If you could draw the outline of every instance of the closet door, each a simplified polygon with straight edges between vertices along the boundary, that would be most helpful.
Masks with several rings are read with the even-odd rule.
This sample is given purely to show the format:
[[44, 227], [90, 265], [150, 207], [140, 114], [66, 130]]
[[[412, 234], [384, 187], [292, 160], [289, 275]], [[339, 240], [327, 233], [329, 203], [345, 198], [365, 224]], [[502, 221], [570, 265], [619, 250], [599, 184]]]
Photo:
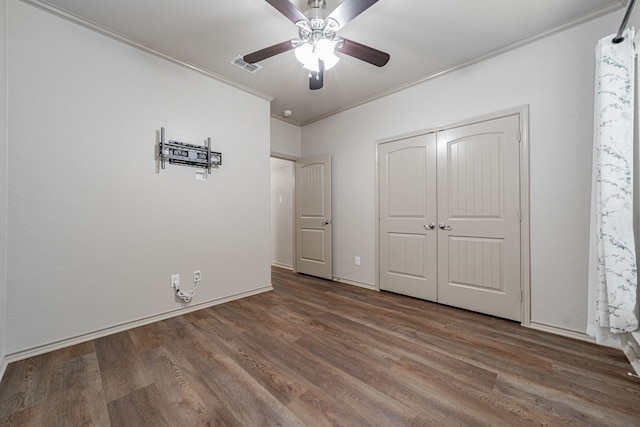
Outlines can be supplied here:
[[379, 225], [380, 289], [433, 301], [437, 301], [436, 220], [436, 143], [435, 134], [431, 133], [379, 145], [379, 206], [380, 220]]
[[514, 320], [521, 320], [520, 171], [519, 117], [515, 115], [440, 132], [437, 137], [438, 169], [438, 302], [454, 306]]

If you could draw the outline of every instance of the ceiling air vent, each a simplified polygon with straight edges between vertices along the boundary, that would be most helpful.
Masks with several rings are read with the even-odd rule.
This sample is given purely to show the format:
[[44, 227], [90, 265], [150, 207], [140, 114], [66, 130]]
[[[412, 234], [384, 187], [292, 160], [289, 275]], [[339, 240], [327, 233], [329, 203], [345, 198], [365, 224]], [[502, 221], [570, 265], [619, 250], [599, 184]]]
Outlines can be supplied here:
[[260, 70], [262, 66], [256, 64], [252, 64], [245, 61], [241, 55], [236, 56], [230, 63], [244, 70], [253, 74]]

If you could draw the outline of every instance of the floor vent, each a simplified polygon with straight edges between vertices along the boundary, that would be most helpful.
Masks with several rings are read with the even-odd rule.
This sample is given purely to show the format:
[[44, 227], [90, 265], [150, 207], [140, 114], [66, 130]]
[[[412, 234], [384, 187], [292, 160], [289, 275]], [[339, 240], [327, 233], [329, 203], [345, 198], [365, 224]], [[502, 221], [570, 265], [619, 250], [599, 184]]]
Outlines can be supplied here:
[[244, 70], [253, 74], [260, 70], [262, 66], [256, 64], [252, 64], [245, 61], [241, 55], [236, 56], [230, 63]]

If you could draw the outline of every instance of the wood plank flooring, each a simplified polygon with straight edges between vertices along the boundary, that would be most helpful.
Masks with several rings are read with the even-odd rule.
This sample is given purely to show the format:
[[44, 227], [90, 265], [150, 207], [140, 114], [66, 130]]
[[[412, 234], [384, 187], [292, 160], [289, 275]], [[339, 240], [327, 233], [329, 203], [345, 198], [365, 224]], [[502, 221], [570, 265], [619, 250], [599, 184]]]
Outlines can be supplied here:
[[560, 426], [640, 426], [640, 381], [626, 375], [631, 368], [622, 352], [521, 327], [515, 323], [388, 293], [380, 293], [273, 269], [273, 291], [207, 309], [10, 364], [0, 385], [0, 426], [190, 426], [209, 425], [232, 426], [518, 426], [537, 425]]

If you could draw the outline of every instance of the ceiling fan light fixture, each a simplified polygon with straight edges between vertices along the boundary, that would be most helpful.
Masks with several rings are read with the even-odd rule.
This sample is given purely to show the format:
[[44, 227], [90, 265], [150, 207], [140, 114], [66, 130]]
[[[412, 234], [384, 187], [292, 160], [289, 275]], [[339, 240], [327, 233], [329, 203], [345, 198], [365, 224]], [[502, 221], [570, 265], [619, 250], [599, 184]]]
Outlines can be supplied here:
[[336, 65], [339, 61], [341, 59], [337, 56], [335, 54], [332, 50], [329, 54], [324, 56], [324, 57], [320, 56], [319, 59], [323, 60], [325, 65], [324, 68], [326, 70], [330, 69]]
[[297, 59], [300, 63], [305, 64], [310, 63], [313, 59], [313, 46], [309, 43], [304, 43], [295, 48], [294, 52]]
[[325, 64], [325, 70], [330, 69], [338, 63], [340, 59], [334, 52], [334, 44], [329, 40], [323, 39], [318, 41], [314, 52], [314, 50], [312, 43], [305, 43], [297, 47], [294, 52], [297, 59], [307, 69], [315, 72], [319, 71], [319, 60], [323, 60]]
[[325, 60], [331, 56], [335, 56], [334, 53], [335, 48], [333, 43], [327, 39], [320, 39], [317, 43], [316, 48], [316, 52], [319, 58]]

